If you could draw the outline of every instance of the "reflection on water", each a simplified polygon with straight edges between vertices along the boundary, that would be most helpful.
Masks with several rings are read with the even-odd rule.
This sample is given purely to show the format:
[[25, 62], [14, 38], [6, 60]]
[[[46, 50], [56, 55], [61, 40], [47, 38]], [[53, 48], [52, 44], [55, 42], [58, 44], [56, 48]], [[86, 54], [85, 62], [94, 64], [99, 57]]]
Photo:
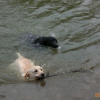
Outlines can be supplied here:
[[36, 84], [40, 84], [41, 87], [44, 87], [46, 84], [45, 80], [39, 80], [35, 81], [31, 80], [25, 80], [24, 82], [35, 84], [38, 85]]
[[[94, 100], [100, 98], [95, 98], [95, 93], [100, 93], [100, 89], [99, 85], [100, 81], [99, 72], [100, 72], [99, 68], [100, 60], [100, 32], [100, 1], [98, 0], [41, 0], [29, 0], [31, 1], [23, 0], [8, 0], [10, 1], [5, 0], [1, 0], [0, 3], [0, 99], [9, 100], [23, 100], [21, 99], [30, 100], [39, 100], [41, 99], [46, 100], [50, 100], [53, 98], [56, 100], [66, 99], [71, 100], [81, 100], [79, 99], [88, 100]], [[91, 73], [74, 73], [61, 76], [53, 77], [48, 78], [43, 81], [35, 82], [25, 82], [19, 79], [20, 76], [14, 71], [13, 71], [8, 67], [17, 59], [16, 52], [20, 52], [24, 56], [29, 59], [34, 60], [37, 65], [43, 66], [45, 73], [49, 72], [51, 74], [60, 73], [66, 71], [74, 70], [80, 68], [87, 70], [93, 68]], [[61, 48], [57, 50], [50, 48], [37, 48], [33, 47], [30, 43], [26, 42], [24, 38], [27, 33], [35, 34], [39, 36], [52, 36], [50, 35], [56, 36], [57, 39]]]

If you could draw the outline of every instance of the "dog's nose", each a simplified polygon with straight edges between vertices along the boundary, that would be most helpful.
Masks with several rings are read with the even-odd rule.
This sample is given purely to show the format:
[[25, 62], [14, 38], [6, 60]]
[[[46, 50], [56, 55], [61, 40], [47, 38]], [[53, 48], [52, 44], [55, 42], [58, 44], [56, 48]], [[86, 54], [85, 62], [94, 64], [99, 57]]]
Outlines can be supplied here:
[[46, 75], [43, 73], [40, 75], [43, 77]]

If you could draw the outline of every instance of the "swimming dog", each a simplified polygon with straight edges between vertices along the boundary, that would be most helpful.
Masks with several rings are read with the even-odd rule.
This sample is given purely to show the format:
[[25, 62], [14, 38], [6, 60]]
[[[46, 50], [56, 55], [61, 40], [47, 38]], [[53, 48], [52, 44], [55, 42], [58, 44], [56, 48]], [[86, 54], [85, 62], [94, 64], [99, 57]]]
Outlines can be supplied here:
[[33, 62], [32, 61], [28, 59], [23, 57], [20, 53], [15, 53], [18, 55], [18, 59], [16, 60], [16, 64], [17, 63], [19, 68], [22, 75], [25, 79], [35, 79], [36, 80], [43, 79], [45, 75], [42, 68], [39, 66], [35, 66]]
[[30, 34], [29, 33], [27, 38], [29, 39], [27, 39], [30, 43], [35, 44], [38, 46], [46, 46], [54, 48], [58, 48], [59, 46], [58, 47], [58, 42], [56, 38], [52, 36], [46, 37], [42, 36], [44, 37], [40, 37], [34, 36]]

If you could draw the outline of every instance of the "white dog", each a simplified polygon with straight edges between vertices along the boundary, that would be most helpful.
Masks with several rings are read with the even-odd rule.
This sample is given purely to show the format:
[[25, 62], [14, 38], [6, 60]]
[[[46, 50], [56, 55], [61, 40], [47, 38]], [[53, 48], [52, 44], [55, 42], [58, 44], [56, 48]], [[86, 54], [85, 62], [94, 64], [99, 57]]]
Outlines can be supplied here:
[[19, 57], [16, 61], [17, 65], [18, 64], [20, 71], [22, 75], [25, 79], [30, 79], [31, 78], [36, 80], [43, 79], [45, 75], [42, 68], [39, 66], [35, 66], [33, 62], [32, 61], [28, 59], [23, 57], [20, 53], [16, 53], [18, 56]]

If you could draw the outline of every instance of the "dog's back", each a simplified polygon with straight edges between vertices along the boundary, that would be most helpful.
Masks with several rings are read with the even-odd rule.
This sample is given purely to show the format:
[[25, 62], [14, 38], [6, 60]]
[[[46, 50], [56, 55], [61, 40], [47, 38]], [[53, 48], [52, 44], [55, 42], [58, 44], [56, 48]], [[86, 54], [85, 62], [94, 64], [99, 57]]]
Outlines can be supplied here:
[[34, 65], [34, 63], [30, 60], [26, 58], [25, 58], [19, 53], [15, 53], [18, 55], [18, 59], [16, 61], [19, 66], [19, 67], [21, 71], [21, 73], [25, 73], [28, 69], [31, 69]]

